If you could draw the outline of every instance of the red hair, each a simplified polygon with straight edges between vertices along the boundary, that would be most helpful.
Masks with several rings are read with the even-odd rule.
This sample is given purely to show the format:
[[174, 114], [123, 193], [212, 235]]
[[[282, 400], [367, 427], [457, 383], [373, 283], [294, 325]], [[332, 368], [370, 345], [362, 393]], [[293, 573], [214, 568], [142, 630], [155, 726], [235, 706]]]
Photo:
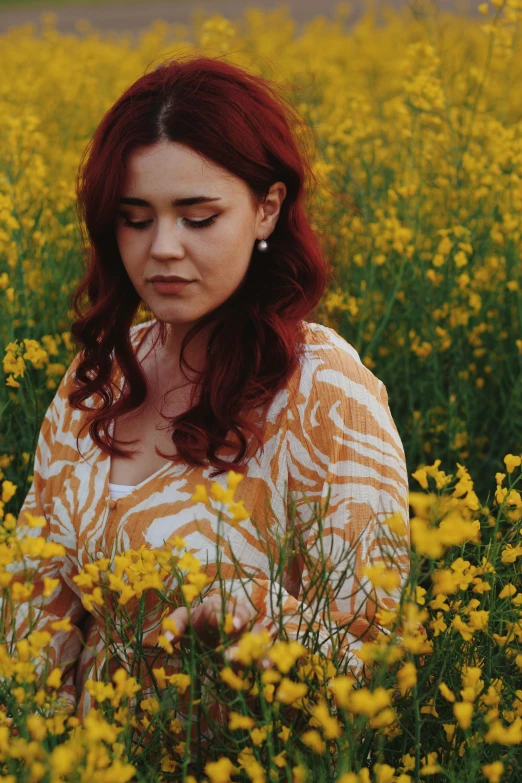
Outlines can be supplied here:
[[[300, 137], [306, 139], [307, 126], [273, 83], [219, 59], [202, 56], [166, 62], [131, 85], [103, 117], [82, 157], [77, 182], [77, 203], [87, 268], [71, 299], [76, 319], [71, 326], [71, 335], [82, 348], [75, 374], [77, 389], [67, 397], [72, 408], [93, 412], [85, 424], [99, 449], [114, 456], [133, 457], [138, 451], [123, 451], [109, 432], [109, 424], [119, 415], [140, 408], [147, 399], [147, 383], [130, 342], [130, 329], [142, 302], [124, 268], [115, 237], [114, 222], [124, 180], [126, 158], [133, 149], [167, 140], [185, 145], [246, 182], [255, 205], [260, 204], [275, 181], [283, 181], [288, 189], [266, 252], [261, 254], [255, 247], [243, 283], [225, 303], [198, 321], [183, 339], [180, 362], [187, 342], [211, 323], [206, 367], [198, 377], [199, 402], [171, 421], [177, 456], [159, 454], [165, 458], [201, 466], [208, 462], [217, 468], [212, 478], [233, 469], [241, 473], [248, 444], [243, 431], [251, 432], [262, 449], [261, 433], [248, 418], [253, 409], [271, 402], [278, 391], [284, 389], [299, 363], [298, 344], [303, 341], [303, 322], [319, 303], [328, 284], [330, 271], [316, 232], [311, 228], [304, 209], [307, 180], [316, 181], [306, 153], [291, 129], [293, 123], [301, 129]], [[114, 402], [112, 375], [114, 358], [120, 367], [127, 390]], [[232, 431], [239, 440], [234, 461], [220, 459], [215, 454], [220, 447], [234, 445], [225, 438]], [[93, 410], [82, 402], [97, 393], [104, 403]], [[164, 341], [167, 325], [160, 323], [160, 336]], [[90, 245], [86, 244], [81, 222], [85, 223]], [[89, 304], [85, 312], [81, 308], [85, 298]]]

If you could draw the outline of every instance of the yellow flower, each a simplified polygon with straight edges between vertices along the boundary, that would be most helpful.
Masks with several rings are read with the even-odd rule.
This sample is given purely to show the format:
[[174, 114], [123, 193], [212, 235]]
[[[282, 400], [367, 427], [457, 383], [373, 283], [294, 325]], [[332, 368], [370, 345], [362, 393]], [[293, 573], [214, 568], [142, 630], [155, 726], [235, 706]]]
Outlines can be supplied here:
[[34, 590], [34, 585], [26, 582], [27, 583], [22, 584], [19, 582], [14, 582], [11, 586], [11, 598], [15, 603], [28, 601], [32, 594]]
[[373, 769], [376, 774], [376, 783], [391, 783], [396, 780], [395, 775], [395, 768], [394, 768], [387, 764], [383, 764], [375, 763]]
[[347, 675], [339, 675], [333, 679], [328, 683], [328, 687], [334, 695], [337, 703], [340, 707], [345, 708], [349, 707], [349, 696], [356, 682], [354, 677]]
[[238, 713], [231, 711], [229, 715], [229, 719], [228, 728], [231, 730], [245, 729], [248, 730], [255, 726], [255, 720], [251, 717], [242, 715]]
[[249, 683], [245, 681], [240, 677], [234, 673], [231, 667], [224, 667], [220, 672], [221, 679], [232, 688], [235, 690], [243, 690], [248, 689]]
[[54, 668], [46, 679], [46, 683], [49, 688], [56, 689], [60, 689], [62, 682], [62, 671], [58, 668]]
[[118, 605], [125, 606], [128, 602], [128, 601], [135, 597], [137, 594], [129, 585], [125, 585], [119, 596], [118, 601]]
[[501, 559], [503, 564], [514, 563], [518, 557], [522, 556], [522, 545], [517, 545], [513, 547], [511, 544], [507, 544], [507, 545], [502, 551]]
[[384, 524], [388, 526], [392, 532], [401, 537], [405, 535], [407, 531], [403, 516], [398, 512], [396, 512], [384, 520]]
[[363, 714], [369, 717], [373, 717], [378, 712], [385, 707], [390, 706], [391, 700], [391, 695], [384, 687], [377, 687], [373, 692], [366, 688], [362, 688], [351, 693], [349, 710], [357, 714]]
[[167, 684], [166, 679], [164, 666], [160, 668], [153, 668], [152, 673], [155, 677], [158, 688], [165, 689]]
[[336, 717], [332, 716], [325, 700], [321, 699], [319, 703], [313, 706], [310, 710], [312, 717], [310, 720], [310, 725], [315, 726], [320, 726], [326, 739], [331, 740], [341, 736], [342, 732], [341, 728]]
[[18, 644], [27, 643], [30, 645], [30, 651], [32, 655], [35, 655], [48, 645], [52, 638], [50, 633], [47, 631], [34, 631], [28, 636], [27, 640], [23, 640]]
[[191, 585], [185, 585], [187, 584], [181, 586], [181, 590], [183, 594], [184, 599], [187, 604], [191, 604], [200, 593], [202, 591], [197, 586]]
[[434, 610], [440, 609], [444, 611], [449, 611], [449, 606], [446, 602], [446, 596], [441, 592], [436, 595], [435, 599], [429, 602], [430, 608]]
[[246, 520], [250, 518], [250, 514], [244, 505], [244, 501], [242, 499], [241, 501], [229, 503], [228, 508], [229, 512], [231, 513], [232, 517], [228, 522], [234, 526], [237, 526], [237, 524]]
[[499, 594], [498, 597], [501, 599], [515, 595], [517, 591], [517, 589], [513, 584], [509, 583], [505, 585], [505, 586]]
[[115, 695], [114, 686], [110, 683], [105, 683], [101, 681], [88, 680], [85, 684], [85, 688], [90, 695], [92, 695], [95, 700], [100, 703], [108, 699], [112, 699]]
[[386, 568], [384, 563], [379, 562], [374, 565], [363, 567], [363, 574], [369, 578], [369, 579], [376, 588], [382, 589], [386, 592], [391, 592], [400, 585], [400, 574], [397, 572]]
[[202, 484], [197, 484], [195, 492], [191, 498], [194, 502], [202, 502], [206, 505], [209, 505], [209, 500], [205, 486]]
[[425, 603], [425, 596], [427, 592], [427, 590], [419, 586], [416, 586], [415, 590], [416, 594], [416, 599], [415, 597], [416, 602], [420, 605], [424, 605]]
[[224, 632], [228, 634], [232, 633], [234, 629], [233, 619], [233, 615], [231, 613], [227, 612], [225, 614], [223, 626]]
[[194, 574], [199, 572], [201, 561], [197, 558], [193, 556], [190, 552], [186, 552], [178, 561], [177, 565], [179, 569], [184, 570], [188, 570], [189, 572]]
[[90, 589], [94, 586], [94, 581], [92, 577], [83, 571], [80, 571], [78, 575], [73, 576], [72, 579], [80, 588]]
[[473, 704], [469, 702], [456, 702], [453, 706], [453, 711], [456, 719], [458, 723], [461, 728], [466, 730], [470, 727], [473, 713]]
[[436, 774], [441, 771], [440, 765], [436, 761], [438, 752], [434, 751], [421, 759], [422, 765], [420, 771], [420, 776], [426, 776]]
[[204, 573], [191, 573], [187, 575], [188, 581], [197, 588], [199, 592], [208, 584], [213, 580], [210, 577]]
[[242, 474], [232, 470], [228, 472], [227, 479], [227, 488], [234, 491], [244, 478], [243, 474]]
[[[177, 549], [181, 551], [183, 548], [187, 546], [186, 541], [178, 535], [175, 535], [167, 540], [166, 545], [172, 549]], [[202, 486], [201, 484], [197, 486]], [[170, 551], [168, 554], [170, 555]]]
[[516, 467], [520, 467], [522, 462], [522, 458], [520, 456], [516, 456], [511, 454], [509, 454], [504, 457], [504, 461], [508, 474], [511, 474]]
[[157, 699], [151, 697], [144, 699], [140, 702], [140, 707], [146, 712], [150, 714], [156, 713], [159, 709], [160, 705]]
[[104, 601], [102, 593], [100, 587], [95, 587], [91, 594], [83, 594], [81, 599], [84, 606], [89, 612], [94, 612], [94, 605], [102, 607], [104, 606]]
[[481, 610], [477, 611], [470, 611], [469, 616], [469, 621], [471, 627], [477, 630], [487, 630], [489, 621], [489, 611], [485, 610]]
[[47, 523], [44, 517], [35, 516], [26, 511], [24, 513], [25, 519], [29, 528], [46, 527]]
[[281, 681], [275, 694], [275, 700], [288, 704], [292, 704], [306, 695], [308, 691], [308, 686], [303, 683], [296, 683], [285, 677]]
[[438, 687], [443, 697], [447, 699], [451, 703], [455, 702], [456, 698], [452, 691], [444, 682], [441, 682]]
[[254, 783], [264, 783], [265, 779], [264, 769], [254, 756], [253, 749], [246, 747], [238, 755], [238, 762], [241, 768], [245, 770], [250, 780]]
[[67, 617], [61, 620], [52, 622], [51, 625], [52, 629], [58, 631], [68, 631], [72, 630], [71, 617]]
[[250, 731], [250, 736], [254, 745], [258, 746], [258, 747], [262, 745], [266, 740], [267, 735], [268, 731], [266, 727], [261, 728], [255, 728]]
[[500, 783], [504, 770], [504, 765], [502, 761], [496, 761], [482, 767], [482, 772], [485, 777], [492, 783]]
[[50, 597], [50, 596], [60, 584], [60, 580], [46, 577], [44, 579], [44, 588], [42, 593], [45, 598]]
[[451, 626], [455, 628], [461, 634], [462, 638], [466, 641], [471, 641], [473, 638], [473, 630], [461, 619], [460, 615], [456, 615], [451, 622]]
[[1, 499], [3, 503], [8, 503], [12, 498], [16, 492], [17, 488], [15, 484], [5, 479], [2, 483], [2, 494]]
[[397, 672], [397, 677], [400, 691], [403, 696], [417, 683], [417, 671], [414, 662], [406, 662]]
[[34, 714], [27, 717], [27, 727], [32, 739], [38, 742], [42, 742], [47, 735], [47, 727], [43, 718], [40, 715]]
[[292, 775], [293, 773], [292, 783], [303, 783], [309, 778], [309, 774], [307, 770], [304, 766], [300, 765], [295, 765], [297, 766], [292, 767]]
[[424, 468], [418, 468], [415, 472], [411, 474], [414, 479], [420, 484], [423, 489], [428, 489], [427, 470]]
[[158, 637], [158, 643], [157, 641], [158, 646], [165, 650], [171, 656], [174, 652], [174, 648], [169, 639], [165, 635], [161, 634]]
[[433, 629], [434, 633], [434, 637], [436, 637], [447, 629], [447, 625], [444, 621], [443, 616], [441, 612], [437, 612], [436, 618], [430, 621], [429, 626]]
[[173, 636], [178, 636], [179, 632], [178, 628], [173, 618], [165, 617], [162, 621], [161, 626], [163, 631], [173, 634]]
[[166, 676], [166, 680], [172, 685], [182, 694], [190, 687], [191, 679], [190, 675], [182, 673], [174, 673], [174, 674]]
[[248, 665], [264, 656], [267, 652], [268, 647], [271, 642], [271, 637], [270, 633], [266, 628], [262, 628], [260, 632], [245, 632], [233, 648], [232, 647], [234, 660], [239, 661], [245, 665]]
[[240, 769], [232, 764], [231, 760], [225, 757], [222, 757], [214, 762], [208, 762], [205, 764], [204, 771], [212, 783], [229, 783], [232, 774], [236, 774], [240, 772]]
[[506, 745], [514, 745], [522, 743], [522, 719], [518, 716], [508, 728], [504, 727], [499, 719], [492, 723], [484, 738], [487, 743], [492, 743], [497, 742]]
[[322, 754], [326, 751], [326, 744], [320, 735], [318, 731], [314, 730], [309, 730], [302, 733], [300, 737], [301, 741], [315, 752], [315, 753]]
[[434, 705], [434, 700], [432, 699], [427, 700], [425, 705], [420, 708], [420, 713], [423, 714], [432, 715], [437, 718], [439, 717], [438, 713]]
[[119, 668], [113, 675], [112, 679], [116, 687], [116, 693], [121, 695], [130, 697], [140, 690], [141, 690], [141, 686], [139, 685], [134, 677], [130, 677], [124, 668]]
[[64, 744], [56, 747], [52, 751], [50, 759], [51, 767], [55, 776], [58, 778], [62, 778], [69, 775], [72, 771], [76, 763], [76, 755], [69, 746]]
[[219, 501], [225, 505], [226, 505], [233, 500], [234, 491], [229, 489], [225, 490], [218, 481], [213, 481], [211, 485], [210, 492], [211, 496], [214, 500]]

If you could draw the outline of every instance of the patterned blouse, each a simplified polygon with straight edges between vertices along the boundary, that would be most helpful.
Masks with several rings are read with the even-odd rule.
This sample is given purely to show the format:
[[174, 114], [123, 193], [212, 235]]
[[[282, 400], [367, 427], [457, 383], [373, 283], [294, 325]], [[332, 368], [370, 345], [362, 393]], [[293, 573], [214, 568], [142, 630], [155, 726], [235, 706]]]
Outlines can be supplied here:
[[[216, 574], [216, 552], [220, 550], [221, 572], [229, 595], [245, 603], [250, 600], [259, 612], [257, 621], [275, 635], [281, 621], [290, 639], [298, 639], [308, 620], [317, 631], [323, 654], [331, 655], [333, 640], [345, 652], [356, 675], [363, 665], [352, 653], [377, 633], [375, 595], [386, 609], [395, 608], [409, 570], [409, 523], [408, 480], [403, 446], [389, 409], [386, 387], [361, 361], [357, 351], [331, 328], [306, 322], [304, 355], [286, 388], [278, 392], [268, 407], [262, 438], [265, 450], [249, 460], [244, 478], [237, 487], [234, 500], [243, 501], [250, 517], [217, 538], [217, 515], [202, 502], [191, 500], [199, 483], [208, 488], [213, 480], [227, 488], [227, 473], [209, 479], [215, 466], [195, 467], [170, 461], [120, 499], [109, 497], [110, 457], [95, 446], [86, 426], [76, 444], [84, 413], [68, 406], [68, 395], [74, 387], [74, 370], [80, 358], [79, 352], [67, 370], [44, 417], [36, 449], [32, 483], [19, 515], [19, 525], [25, 525], [24, 512], [46, 518], [47, 527], [30, 532], [63, 544], [67, 554], [42, 563], [35, 572], [33, 600], [40, 601], [39, 631], [49, 627], [51, 622], [70, 617], [72, 630], [52, 631], [51, 660], [64, 671], [61, 692], [83, 716], [95, 702], [83, 686], [87, 679], [96, 679], [109, 662], [104, 641], [104, 620], [85, 609], [74, 577], [85, 564], [126, 549], [161, 548], [169, 538], [178, 534], [186, 543], [186, 550], [201, 560], [203, 570], [213, 579]], [[397, 511], [407, 525], [404, 537], [394, 540], [392, 555], [402, 585], [390, 592], [378, 589], [369, 596], [371, 584], [363, 573], [364, 566], [383, 561], [390, 567], [390, 531], [378, 522]], [[292, 493], [306, 551], [295, 550], [280, 579], [273, 579], [273, 555], [288, 526], [288, 492]], [[307, 566], [321, 558], [321, 547], [333, 571], [327, 585], [330, 593], [329, 612], [312, 602], [313, 574]], [[322, 535], [318, 537], [313, 505], [323, 508], [331, 485], [331, 493]], [[352, 574], [336, 592], [335, 576], [352, 557]], [[143, 638], [143, 645], [157, 651], [158, 622]], [[43, 597], [44, 576], [61, 580], [51, 596]], [[132, 327], [131, 338], [136, 351], [138, 339], [154, 320]], [[28, 630], [23, 611], [18, 617], [18, 634]], [[116, 369], [114, 379], [121, 394], [123, 374]], [[218, 581], [201, 595], [220, 594]], [[176, 672], [176, 651], [169, 659]], [[237, 562], [242, 565], [241, 578], [237, 578]], [[308, 592], [308, 603], [300, 599]]]

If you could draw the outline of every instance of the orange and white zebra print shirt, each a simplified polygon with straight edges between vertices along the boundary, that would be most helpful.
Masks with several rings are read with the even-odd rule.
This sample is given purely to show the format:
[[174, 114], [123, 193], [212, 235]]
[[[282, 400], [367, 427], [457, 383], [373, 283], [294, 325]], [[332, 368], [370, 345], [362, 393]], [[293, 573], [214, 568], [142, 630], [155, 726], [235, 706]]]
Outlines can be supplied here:
[[[264, 451], [248, 461], [245, 476], [236, 490], [235, 501], [242, 500], [250, 516], [217, 541], [216, 517], [204, 504], [192, 500], [197, 485], [218, 481], [226, 490], [227, 474], [209, 479], [213, 466], [195, 467], [169, 462], [119, 500], [111, 499], [109, 491], [110, 457], [95, 445], [85, 427], [77, 445], [76, 441], [85, 413], [70, 408], [67, 398], [74, 385], [73, 376], [79, 352], [69, 367], [44, 418], [35, 453], [33, 481], [18, 517], [23, 526], [25, 512], [46, 518], [48, 527], [34, 531], [64, 545], [67, 555], [42, 564], [34, 575], [34, 598], [42, 609], [37, 626], [40, 631], [56, 620], [71, 617], [72, 631], [53, 631], [51, 663], [63, 669], [62, 694], [71, 700], [82, 715], [94, 704], [84, 687], [87, 678], [95, 679], [106, 659], [102, 619], [84, 609], [81, 590], [72, 579], [86, 563], [125, 549], [161, 548], [171, 536], [179, 535], [210, 577], [216, 576], [216, 553], [220, 545], [221, 575], [229, 594], [241, 601], [250, 599], [259, 611], [257, 621], [276, 635], [281, 619], [289, 638], [300, 639], [308, 621], [316, 631], [324, 654], [331, 655], [333, 640], [338, 639], [356, 675], [363, 665], [352, 653], [377, 632], [375, 616], [378, 606], [368, 594], [372, 586], [363, 572], [364, 566], [393, 558], [402, 586], [409, 572], [409, 514], [407, 473], [403, 446], [389, 409], [386, 387], [361, 361], [356, 350], [331, 328], [306, 322], [304, 355], [289, 384], [270, 403], [264, 426]], [[270, 560], [288, 527], [288, 492], [292, 492], [308, 558], [298, 549], [280, 581], [271, 580]], [[322, 550], [330, 567], [346, 554], [354, 574], [335, 590], [336, 574], [347, 565], [344, 559], [328, 580], [329, 611], [312, 601], [314, 575], [304, 561], [319, 562]], [[407, 533], [390, 549], [389, 531], [378, 523], [396, 511], [405, 520]], [[388, 610], [396, 607], [402, 587], [388, 593], [378, 589], [372, 595]], [[314, 503], [324, 504], [331, 484], [331, 497], [320, 537], [314, 515]], [[59, 578], [59, 586], [48, 599], [42, 596], [44, 577]], [[131, 327], [133, 346], [153, 320]], [[157, 649], [158, 627], [143, 638], [143, 645]], [[19, 615], [18, 634], [26, 631], [27, 617]], [[219, 581], [201, 594], [220, 593]], [[232, 553], [243, 569], [238, 580]], [[114, 374], [121, 393], [121, 372]]]

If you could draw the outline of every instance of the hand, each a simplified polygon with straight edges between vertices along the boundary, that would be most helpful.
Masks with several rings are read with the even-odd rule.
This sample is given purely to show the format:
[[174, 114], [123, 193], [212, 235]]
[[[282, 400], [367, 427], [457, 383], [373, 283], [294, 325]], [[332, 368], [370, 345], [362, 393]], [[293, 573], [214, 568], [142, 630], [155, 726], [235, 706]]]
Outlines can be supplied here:
[[[219, 626], [222, 620], [222, 597], [216, 595], [204, 599], [201, 603], [190, 609], [190, 615], [193, 627], [201, 642], [210, 647], [216, 647], [220, 642]], [[232, 639], [236, 639], [245, 631], [247, 626], [257, 615], [256, 610], [250, 605], [237, 603], [234, 599], [225, 602], [225, 611], [233, 616], [234, 629], [227, 635]], [[176, 635], [165, 631], [165, 636], [174, 644], [182, 637], [186, 635], [189, 624], [189, 610], [185, 607], [178, 607], [168, 618], [173, 620], [178, 630]], [[225, 656], [229, 661], [233, 668], [237, 669], [241, 664], [233, 659], [233, 646], [225, 652]], [[257, 662], [261, 669], [273, 664], [270, 660], [265, 658]], [[257, 623], [251, 629], [251, 633], [258, 633], [263, 630], [263, 626]]]

